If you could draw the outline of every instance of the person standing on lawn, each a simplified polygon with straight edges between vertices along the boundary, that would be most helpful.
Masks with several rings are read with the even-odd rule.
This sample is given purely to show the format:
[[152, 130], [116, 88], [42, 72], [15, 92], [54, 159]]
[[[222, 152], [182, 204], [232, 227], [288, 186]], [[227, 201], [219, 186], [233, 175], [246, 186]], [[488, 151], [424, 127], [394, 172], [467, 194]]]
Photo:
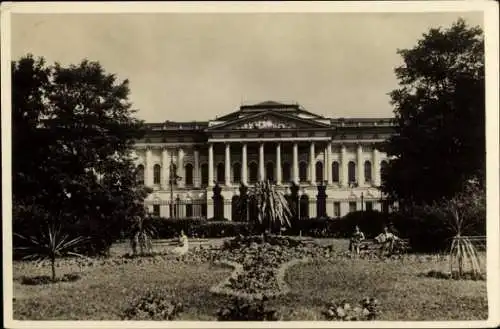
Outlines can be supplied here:
[[355, 230], [350, 240], [349, 250], [355, 253], [355, 255], [359, 255], [360, 253], [360, 248], [361, 242], [366, 239], [365, 238], [364, 233], [360, 230], [359, 226], [355, 225]]

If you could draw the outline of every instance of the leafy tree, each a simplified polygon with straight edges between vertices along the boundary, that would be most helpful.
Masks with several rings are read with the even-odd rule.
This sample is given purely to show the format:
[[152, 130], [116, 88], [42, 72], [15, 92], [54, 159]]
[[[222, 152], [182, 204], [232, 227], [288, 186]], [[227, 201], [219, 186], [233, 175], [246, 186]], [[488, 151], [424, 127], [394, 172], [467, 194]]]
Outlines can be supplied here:
[[264, 227], [268, 228], [270, 232], [279, 232], [282, 227], [290, 227], [291, 225], [290, 221], [291, 213], [287, 202], [283, 194], [275, 189], [274, 185], [269, 180], [264, 182], [257, 182], [249, 195], [249, 205], [255, 207], [255, 213], [257, 214], [257, 218], [252, 218], [249, 220], [253, 220]]
[[461, 18], [448, 29], [434, 28], [424, 35], [412, 49], [397, 50], [405, 63], [394, 70], [401, 86], [389, 94], [395, 109], [396, 133], [387, 141], [386, 150], [389, 156], [394, 157], [382, 174], [382, 190], [403, 205], [414, 203], [418, 204], [439, 200], [443, 197], [451, 197], [463, 189], [464, 184], [470, 177], [479, 177], [483, 185], [485, 174], [485, 144], [484, 45], [482, 31], [479, 27], [469, 27]]
[[99, 63], [85, 60], [78, 65], [64, 67], [59, 64], [47, 66], [43, 58], [35, 59], [31, 54], [12, 63], [12, 111], [13, 141], [12, 150], [14, 231], [22, 235], [30, 235], [28, 231], [38, 229], [44, 219], [49, 218], [61, 224], [61, 231], [74, 236], [82, 235], [91, 237], [86, 244], [86, 252], [101, 252], [107, 249], [134, 216], [144, 216], [143, 201], [149, 191], [137, 184], [133, 150], [134, 141], [144, 135], [143, 122], [133, 117], [134, 112], [128, 99], [129, 89], [127, 80], [119, 82], [115, 75], [106, 73]]

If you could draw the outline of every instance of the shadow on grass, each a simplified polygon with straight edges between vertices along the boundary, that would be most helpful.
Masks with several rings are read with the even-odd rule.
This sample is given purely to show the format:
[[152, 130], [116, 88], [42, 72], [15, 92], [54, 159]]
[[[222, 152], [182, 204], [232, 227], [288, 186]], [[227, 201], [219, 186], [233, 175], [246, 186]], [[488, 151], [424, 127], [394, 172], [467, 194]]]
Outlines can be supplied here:
[[482, 281], [486, 281], [486, 275], [482, 273], [466, 272], [462, 273], [462, 275], [459, 275], [458, 271], [453, 271], [452, 273], [433, 270], [430, 271], [425, 273], [423, 273], [418, 276], [422, 277], [451, 280], [449, 279], [458, 280], [465, 280]]
[[24, 276], [20, 278], [20, 283], [24, 285], [44, 285], [51, 284], [59, 282], [74, 282], [80, 279], [82, 277], [78, 274], [74, 273], [69, 273], [71, 274], [65, 274], [61, 277], [57, 277], [53, 280], [51, 276], [45, 275], [31, 277], [27, 276]]

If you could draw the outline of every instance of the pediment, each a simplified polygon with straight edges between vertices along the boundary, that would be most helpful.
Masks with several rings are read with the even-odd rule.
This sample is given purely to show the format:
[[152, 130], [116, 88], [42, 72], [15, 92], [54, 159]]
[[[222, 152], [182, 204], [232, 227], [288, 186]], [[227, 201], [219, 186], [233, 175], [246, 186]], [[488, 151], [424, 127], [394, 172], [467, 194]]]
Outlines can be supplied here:
[[288, 114], [267, 111], [265, 112], [256, 114], [218, 124], [211, 127], [208, 130], [212, 131], [217, 130], [265, 130], [296, 129], [319, 128], [330, 128], [327, 124], [313, 120], [296, 117]]

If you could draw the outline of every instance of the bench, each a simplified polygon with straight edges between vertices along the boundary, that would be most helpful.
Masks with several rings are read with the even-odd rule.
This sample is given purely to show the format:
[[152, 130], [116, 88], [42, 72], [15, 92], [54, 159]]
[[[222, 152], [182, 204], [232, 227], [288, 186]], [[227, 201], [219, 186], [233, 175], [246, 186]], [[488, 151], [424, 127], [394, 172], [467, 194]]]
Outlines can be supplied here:
[[[384, 244], [379, 243], [374, 239], [366, 239], [360, 242], [360, 252], [367, 253], [375, 252], [380, 251]], [[404, 239], [400, 238], [395, 241], [393, 247], [392, 254], [402, 254], [407, 253], [410, 249], [409, 239]]]

